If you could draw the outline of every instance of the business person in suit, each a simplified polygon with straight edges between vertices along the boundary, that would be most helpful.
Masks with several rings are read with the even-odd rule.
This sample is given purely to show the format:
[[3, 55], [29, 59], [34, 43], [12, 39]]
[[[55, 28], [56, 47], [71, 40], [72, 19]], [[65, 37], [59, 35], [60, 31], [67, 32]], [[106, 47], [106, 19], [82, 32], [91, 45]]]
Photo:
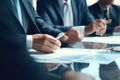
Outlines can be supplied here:
[[[103, 28], [104, 22], [103, 24], [101, 20], [96, 20], [95, 22], [93, 17], [89, 12], [86, 4], [86, 0], [37, 0], [37, 11], [38, 13], [45, 21], [47, 23], [50, 25], [61, 25], [65, 26], [65, 28], [68, 26], [74, 26], [73, 29], [75, 29], [83, 33], [85, 33], [85, 35], [89, 35], [94, 32], [96, 32], [97, 35], [103, 35], [106, 29], [105, 25]], [[81, 64], [83, 65], [75, 63], [74, 67], [76, 71], [81, 70], [81, 68], [86, 67], [84, 66], [88, 66], [88, 64]], [[68, 15], [64, 14], [64, 12], [62, 8], [63, 6], [64, 8], [64, 4], [65, 4], [67, 3], [69, 7], [68, 7], [67, 11], [66, 11]], [[102, 24], [98, 25], [100, 21], [100, 23]], [[85, 26], [83, 26], [84, 24]], [[84, 27], [86, 26], [86, 28]]]
[[48, 24], [53, 25], [59, 25], [70, 26], [74, 26], [74, 29], [76, 29], [85, 34], [85, 35], [89, 35], [95, 32], [96, 32], [97, 35], [105, 34], [104, 33], [106, 29], [105, 25], [105, 21], [103, 20], [94, 20], [93, 16], [89, 13], [86, 3], [86, 0], [37, 0], [37, 11], [40, 16], [41, 14], [41, 16]]
[[[23, 21], [22, 25], [25, 27], [23, 27], [26, 34], [28, 34], [27, 37], [27, 48], [32, 48], [39, 51], [48, 52], [52, 52], [57, 49], [61, 46], [60, 42], [54, 38], [48, 35], [45, 34], [49, 34], [55, 37], [59, 36], [61, 33], [64, 34], [60, 39], [60, 41], [70, 43], [76, 42], [81, 40], [82, 38], [82, 36], [78, 31], [71, 29], [73, 27], [69, 26], [71, 27], [66, 27], [66, 28], [63, 26], [54, 26], [52, 27], [46, 24], [41, 18], [34, 10], [32, 5], [29, 1], [28, 3], [28, 0], [20, 0], [21, 10], [22, 17], [24, 17], [22, 21]], [[63, 66], [62, 68], [64, 68], [61, 70], [65, 70], [65, 71], [62, 71], [62, 72], [66, 72], [66, 67]], [[20, 21], [18, 22], [17, 22], [22, 28]], [[13, 14], [16, 18], [16, 14], [14, 13]], [[44, 35], [39, 34], [39, 33], [43, 33]], [[18, 19], [16, 20], [18, 21]], [[65, 73], [61, 73], [63, 74]], [[20, 14], [20, 11], [19, 12]]]
[[[29, 53], [27, 53], [26, 44], [26, 36], [28, 30], [29, 32], [29, 29], [37, 31], [39, 31], [36, 26], [38, 23], [41, 28], [43, 25], [43, 23], [45, 28], [45, 23], [38, 17], [37, 16], [38, 22], [35, 21], [37, 21], [35, 17], [34, 10], [30, 10], [33, 9], [31, 5], [28, 0], [1, 0], [0, 3], [0, 37], [1, 35], [0, 40], [0, 62], [1, 64], [0, 69], [0, 73], [3, 75], [0, 75], [0, 80], [8, 80], [6, 79], [15, 80], [58, 80], [62, 79], [54, 76], [52, 75], [54, 74], [49, 74], [44, 65], [36, 63], [29, 55]], [[60, 42], [52, 36], [48, 35], [41, 34], [39, 33], [34, 37], [40, 41], [39, 43], [42, 47], [38, 46], [40, 51], [49, 52], [53, 51], [60, 47]], [[34, 33], [32, 30], [32, 32], [28, 34], [30, 34]], [[67, 71], [67, 68], [65, 68], [65, 71]], [[31, 12], [31, 14], [29, 13], [27, 12]], [[22, 18], [23, 16], [24, 18], [24, 19]], [[16, 1], [18, 2], [13, 2]], [[50, 46], [52, 45], [53, 47]], [[42, 26], [40, 26], [41, 24]], [[52, 42], [53, 41], [55, 42]]]
[[48, 74], [47, 70], [44, 65], [36, 63], [29, 55], [29, 53], [27, 53], [26, 44], [26, 35], [23, 28], [20, 25], [19, 21], [12, 11], [13, 7], [11, 9], [11, 1], [13, 0], [0, 0], [0, 66], [0, 80], [60, 80], [58, 77], [58, 79], [54, 77], [51, 78]]
[[[72, 43], [75, 42], [82, 40], [83, 37], [84, 36], [77, 31], [70, 28], [73, 28], [70, 26], [65, 28], [64, 26], [53, 26], [53, 24], [51, 28], [51, 26], [46, 24], [41, 18], [38, 14], [37, 16], [37, 14], [34, 10], [31, 3], [30, 2], [30, 7], [28, 3], [28, 6], [30, 8], [32, 9], [30, 10], [29, 11], [26, 4], [24, 1], [25, 6], [27, 10], [29, 16], [30, 14], [32, 20], [33, 18], [36, 19], [32, 22], [35, 23], [29, 26], [31, 26], [28, 31], [28, 34], [34, 34], [39, 33], [41, 30], [41, 33], [45, 34], [49, 34], [55, 37], [57, 37], [62, 34], [64, 34], [59, 40], [62, 42]], [[31, 36], [33, 37], [33, 49], [35, 49], [39, 51], [39, 49], [38, 49], [40, 45], [38, 45], [39, 41], [36, 41], [38, 37], [35, 36], [37, 35], [33, 36], [35, 35]], [[34, 27], [32, 26], [36, 26], [36, 28]], [[35, 40], [35, 44], [34, 46], [34, 42]], [[57, 41], [53, 41], [53, 43], [55, 42]], [[60, 46], [59, 44], [58, 46]], [[34, 16], [31, 16], [32, 15]], [[36, 29], [33, 29], [34, 28]], [[39, 30], [40, 28], [40, 31]], [[48, 51], [49, 53], [49, 50]]]
[[16, 18], [12, 11], [12, 8], [10, 7], [11, 3], [10, 0], [0, 0], [0, 66], [0, 80], [54, 80], [48, 77], [50, 76], [47, 75], [47, 71], [43, 64], [37, 64], [29, 55], [29, 53], [27, 53], [26, 44], [26, 36], [23, 29], [20, 25], [18, 20]]
[[115, 30], [116, 32], [120, 31], [120, 14], [119, 16], [120, 12], [120, 6], [114, 5], [113, 4], [115, 0], [99, 0], [98, 2], [89, 7], [90, 12], [91, 12], [94, 17], [94, 18], [99, 19], [104, 19], [111, 20], [111, 24], [110, 22], [107, 26], [109, 26], [107, 28], [106, 35], [112, 35]]
[[[71, 27], [64, 28], [64, 26], [54, 26], [54, 28], [53, 28], [45, 23], [41, 18], [41, 17], [37, 15], [37, 14], [34, 10], [32, 4], [26, 0], [25, 1], [21, 0], [21, 2], [20, 2], [23, 7], [26, 7], [22, 10], [26, 12], [24, 13], [23, 12], [23, 17], [24, 15], [25, 14], [27, 15], [23, 18], [25, 22], [25, 27], [28, 26], [29, 26], [28, 31], [27, 29], [27, 34], [32, 35], [33, 39], [33, 43], [31, 43], [31, 35], [29, 40], [29, 36], [27, 36], [27, 38], [28, 48], [32, 48], [39, 51], [48, 52], [52, 52], [60, 47], [60, 42], [58, 40], [54, 39], [48, 35], [46, 35], [46, 33], [51, 35], [55, 37], [60, 35], [62, 32], [64, 35], [59, 39], [63, 42], [68, 42], [70, 43], [78, 41], [82, 39], [82, 35], [80, 35], [80, 33], [78, 31], [71, 29]], [[66, 73], [66, 71], [67, 67], [62, 66], [63, 70], [62, 68], [63, 71], [61, 72], [64, 72], [64, 69]], [[44, 34], [45, 32], [45, 35], [41, 36], [42, 35], [37, 33], [41, 33], [40, 32]], [[26, 23], [31, 23], [28, 25], [26, 25]], [[33, 44], [29, 46], [30, 43]], [[22, 7], [20, 8], [22, 9]], [[44, 47], [43, 45], [44, 43]], [[63, 74], [65, 73], [63, 73], [61, 73]], [[65, 31], [65, 34], [64, 33]], [[33, 47], [30, 47], [31, 46]]]
[[[71, 26], [66, 28], [63, 28], [63, 26], [52, 26], [55, 28], [53, 28], [45, 23], [41, 18], [34, 10], [32, 4], [28, 1], [30, 0], [24, 0], [26, 1], [20, 0], [19, 4], [21, 5], [19, 7], [17, 4], [17, 10], [16, 8], [12, 8], [11, 12], [13, 13], [11, 15], [15, 17], [16, 18], [16, 22], [14, 19], [14, 21], [19, 27], [20, 25], [20, 29], [23, 28], [24, 30], [23, 32], [27, 34], [28, 34], [27, 37], [27, 46], [28, 48], [32, 48], [38, 50], [38, 51], [42, 51], [46, 52], [46, 50], [48, 50], [47, 52], [53, 52], [54, 49], [58, 49], [59, 45], [60, 47], [60, 42], [57, 40], [56, 39], [54, 40], [48, 39], [50, 38], [54, 38], [45, 34], [49, 34], [55, 37], [57, 37], [59, 33], [63, 33], [66, 32], [66, 34], [60, 38], [61, 41], [66, 42], [74, 42], [78, 41], [82, 39], [82, 36], [79, 34], [80, 33], [74, 30], [70, 28], [72, 28]], [[43, 46], [41, 46], [45, 41], [46, 46], [47, 45], [49, 46], [47, 48]], [[15, 6], [16, 4], [14, 6], [14, 2], [11, 2], [12, 6], [11, 7]], [[39, 33], [43, 33], [45, 35], [40, 35]], [[45, 40], [42, 42], [39, 40]], [[51, 42], [51, 44], [47, 44], [47, 43]], [[74, 40], [70, 39], [73, 38], [74, 38]], [[19, 13], [19, 17], [18, 15]], [[41, 47], [41, 49], [39, 48]]]

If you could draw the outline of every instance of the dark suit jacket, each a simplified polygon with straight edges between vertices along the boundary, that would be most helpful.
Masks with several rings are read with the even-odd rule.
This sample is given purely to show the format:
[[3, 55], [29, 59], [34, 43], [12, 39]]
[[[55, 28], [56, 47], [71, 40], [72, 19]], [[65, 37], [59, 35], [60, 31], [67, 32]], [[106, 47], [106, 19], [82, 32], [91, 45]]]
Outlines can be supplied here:
[[18, 21], [14, 15], [11, 8], [10, 1], [6, 0], [1, 0], [0, 3], [0, 37], [0, 66], [0, 80], [48, 80], [46, 76], [47, 76], [47, 72], [45, 68], [40, 64], [35, 63], [31, 57], [30, 57], [28, 52], [27, 54], [26, 45], [26, 39], [24, 31], [20, 25]]
[[28, 33], [32, 34], [37, 33], [38, 33], [38, 28], [40, 31], [39, 32], [52, 35], [52, 36], [56, 37], [59, 33], [68, 31], [71, 27], [70, 25], [70, 27], [66, 27], [66, 29], [64, 26], [54, 25], [56, 26], [52, 25], [51, 26], [46, 24], [41, 17], [37, 14], [32, 5], [29, 1], [29, 3], [25, 1], [28, 1], [26, 0], [25, 0], [23, 4], [25, 8], [25, 10], [26, 10], [28, 15], [29, 15], [31, 21], [30, 22], [29, 27], [30, 27], [28, 31]]
[[[63, 25], [63, 16], [61, 8], [60, 8], [58, 0], [37, 0], [37, 11], [38, 13], [46, 22], [47, 23], [50, 25]], [[72, 7], [73, 13], [74, 26], [87, 25], [90, 23], [94, 20], [93, 16], [89, 13], [86, 3], [86, 0], [71, 0]], [[88, 64], [81, 64], [75, 63], [74, 68], [76, 71], [81, 70], [83, 68], [88, 66]]]
[[[0, 80], [35, 80], [57, 80], [61, 79], [56, 77], [55, 76], [50, 74], [46, 69], [44, 66], [44, 65], [36, 63], [29, 55], [29, 53], [27, 53], [26, 46], [26, 38], [25, 36], [26, 34], [22, 26], [18, 20], [16, 16], [16, 14], [13, 10], [12, 3], [11, 5], [11, 0], [0, 0], [0, 66]], [[24, 11], [28, 14], [29, 26], [28, 31], [30, 34], [39, 32], [37, 28], [40, 28], [40, 30], [42, 30], [44, 31], [43, 28], [47, 27], [48, 27], [49, 30], [49, 26], [45, 25], [44, 21], [38, 16], [37, 15], [33, 9], [30, 3], [26, 0], [20, 0], [20, 2], [23, 6], [22, 11]], [[53, 29], [51, 27], [50, 30], [47, 32], [60, 32], [57, 30], [49, 31]], [[43, 27], [42, 29], [41, 28], [42, 27]], [[37, 26], [38, 24], [38, 27]], [[32, 30], [34, 31], [31, 31]]]
[[[110, 11], [110, 19], [113, 21], [109, 24], [108, 25], [106, 33], [106, 34], [110, 35], [109, 34], [111, 35], [112, 34], [115, 27], [119, 25], [120, 25], [120, 6], [112, 5], [111, 5], [109, 9]], [[98, 2], [93, 5], [89, 7], [90, 12], [91, 12], [95, 19], [98, 19], [103, 18], [103, 14], [104, 16], [103, 11], [100, 7]]]
[[[37, 11], [40, 16], [49, 24], [59, 25], [63, 25], [63, 14], [61, 8], [60, 8], [58, 0], [37, 0]], [[72, 7], [73, 13], [74, 26], [87, 25], [93, 21], [93, 17], [92, 16], [89, 12], [86, 4], [86, 0], [71, 0]]]

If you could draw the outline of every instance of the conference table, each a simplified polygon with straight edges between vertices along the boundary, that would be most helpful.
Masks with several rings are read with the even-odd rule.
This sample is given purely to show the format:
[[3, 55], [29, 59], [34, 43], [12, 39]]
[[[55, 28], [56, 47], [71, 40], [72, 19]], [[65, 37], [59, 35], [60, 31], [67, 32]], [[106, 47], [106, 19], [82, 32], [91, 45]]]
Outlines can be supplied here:
[[[96, 62], [92, 63], [94, 62], [89, 63], [89, 65], [83, 68], [82, 68], [81, 72], [86, 73], [93, 76], [95, 79], [96, 80], [120, 80], [120, 59], [116, 59], [116, 60], [108, 64], [100, 64]], [[113, 47], [120, 46], [120, 44], [108, 44], [104, 43], [92, 42], [80, 42], [74, 45], [68, 45], [65, 47], [78, 48], [83, 49], [81, 48], [86, 49], [94, 49], [92, 50], [99, 49], [107, 49]], [[119, 36], [120, 34], [120, 33], [114, 33], [114, 36]], [[82, 64], [86, 64], [88, 63], [84, 63]], [[119, 52], [118, 53], [119, 55]]]
[[[120, 58], [119, 58], [114, 61], [108, 64], [100, 64], [96, 62], [82, 63], [80, 63], [85, 65], [86, 64], [88, 65], [84, 67], [80, 70], [80, 72], [85, 73], [86, 73], [93, 76], [95, 79], [96, 80], [120, 80]], [[66, 44], [62, 47], [72, 48], [83, 49], [94, 49], [92, 50], [101, 49], [107, 49], [111, 47], [113, 47], [120, 46], [120, 44], [108, 44], [104, 43], [92, 42], [79, 42], [75, 44]], [[119, 55], [119, 52], [118, 53]]]
[[[92, 75], [95, 79], [96, 80], [120, 80], [120, 59], [116, 59], [116, 60], [108, 64], [100, 64], [93, 62], [89, 63], [89, 65], [85, 68], [82, 69], [81, 72], [86, 73]], [[96, 49], [106, 49], [111, 47], [120, 46], [120, 45], [116, 44], [106, 44], [102, 43], [90, 42], [82, 42], [82, 43], [78, 43], [77, 45], [73, 46], [73, 48], [78, 48], [93, 49], [93, 50]], [[115, 33], [112, 35], [119, 36], [120, 34], [120, 33]], [[81, 45], [80, 47], [79, 44]]]
[[[86, 73], [92, 75], [95, 79], [96, 80], [120, 80], [120, 59], [116, 59], [115, 61], [108, 64], [99, 64], [95, 62], [93, 63], [94, 62], [89, 63], [89, 65], [81, 70], [81, 72]], [[80, 48], [91, 49], [106, 49], [110, 47], [119, 46], [118, 44], [107, 44], [101, 43], [87, 42], [80, 42], [82, 43], [77, 43], [77, 45], [73, 46], [73, 48], [79, 48], [82, 49]], [[68, 47], [72, 47], [71, 45]]]

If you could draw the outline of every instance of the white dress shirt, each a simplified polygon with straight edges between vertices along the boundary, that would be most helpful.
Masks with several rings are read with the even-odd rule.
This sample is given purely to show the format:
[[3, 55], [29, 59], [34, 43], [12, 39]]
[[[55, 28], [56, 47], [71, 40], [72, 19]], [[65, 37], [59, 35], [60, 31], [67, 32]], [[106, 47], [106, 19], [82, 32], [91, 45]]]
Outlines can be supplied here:
[[26, 43], [27, 49], [32, 49], [33, 42], [33, 38], [32, 35], [27, 35], [26, 39]]
[[[69, 20], [70, 24], [65, 25], [67, 24], [65, 24], [67, 21], [64, 21], [64, 27], [65, 26], [73, 26], [73, 29], [78, 30], [82, 33], [84, 33], [85, 27], [86, 26], [74, 26], [73, 16], [73, 12], [72, 7], [71, 0], [67, 0], [67, 3], [69, 7], [68, 6], [69, 11], [68, 9], [69, 12], [68, 13], [72, 16], [65, 17], [69, 19], [65, 19], [65, 20]], [[63, 5], [65, 1], [66, 0], [58, 0], [60, 8], [62, 9]]]

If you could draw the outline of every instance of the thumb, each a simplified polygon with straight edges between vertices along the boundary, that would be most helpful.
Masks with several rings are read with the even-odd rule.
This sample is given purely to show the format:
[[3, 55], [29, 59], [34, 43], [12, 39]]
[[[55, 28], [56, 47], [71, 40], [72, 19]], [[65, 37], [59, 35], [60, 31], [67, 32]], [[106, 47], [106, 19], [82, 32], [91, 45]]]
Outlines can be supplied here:
[[67, 35], [63, 35], [60, 39], [61, 42], [67, 42], [68, 40], [68, 36]]

